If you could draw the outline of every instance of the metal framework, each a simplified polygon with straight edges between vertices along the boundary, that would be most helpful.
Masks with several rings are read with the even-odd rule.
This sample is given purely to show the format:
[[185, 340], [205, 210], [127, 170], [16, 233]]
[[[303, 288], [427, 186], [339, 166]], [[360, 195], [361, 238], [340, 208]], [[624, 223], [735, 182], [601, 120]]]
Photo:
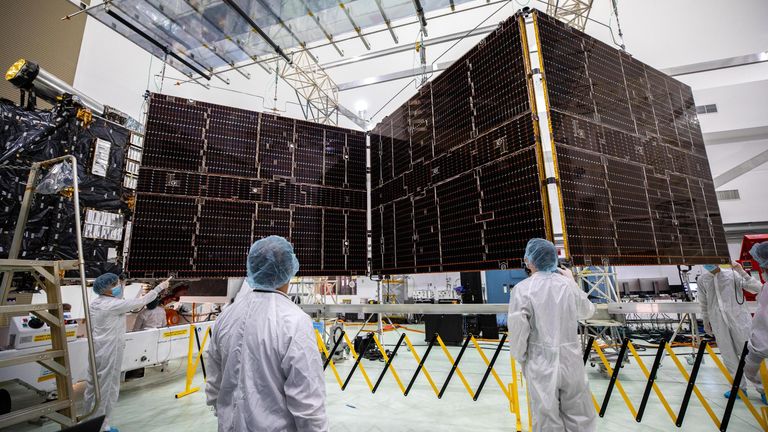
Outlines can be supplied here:
[[577, 280], [588, 287], [587, 294], [591, 297], [597, 298], [599, 303], [618, 303], [622, 301], [616, 288], [617, 284], [617, 274], [614, 267], [610, 266], [602, 267], [594, 266], [580, 269], [577, 274]]
[[298, 299], [301, 305], [310, 305], [318, 303], [316, 288], [317, 283], [314, 278], [306, 277], [296, 277], [291, 282], [289, 286], [288, 295], [293, 296]]
[[398, 39], [391, 25], [391, 21], [390, 20], [385, 12], [384, 8], [380, 0], [374, 0], [384, 21], [395, 43], [399, 43]]
[[[427, 21], [425, 15], [424, 10], [419, 0], [412, 0], [414, 5], [415, 10], [419, 20], [420, 30], [424, 36], [428, 36], [427, 28]], [[453, 7], [452, 10], [453, 12]]]
[[[593, 267], [577, 268], [576, 279], [579, 286], [585, 289], [589, 297], [596, 299], [595, 303], [602, 304], [613, 304], [620, 303], [621, 299], [617, 289], [617, 275], [614, 267], [608, 266], [591, 266]], [[609, 341], [614, 348], [622, 343], [623, 338], [620, 332], [623, 323], [602, 314], [596, 314], [592, 320], [587, 320], [583, 327], [586, 331], [582, 333], [582, 338], [585, 340], [591, 337]], [[593, 362], [597, 363], [594, 357]]]
[[579, 30], [583, 31], [589, 18], [593, 2], [593, 0], [548, 0], [546, 13], [562, 21]]
[[[361, 27], [357, 25], [357, 24], [350, 12], [348, 7], [342, 2], [338, 1], [339, 6], [343, 11], [352, 27], [367, 50], [371, 50], [371, 46], [365, 38], [362, 31]], [[384, 16], [383, 11], [382, 12], [382, 16]]]
[[294, 89], [300, 102], [307, 101], [302, 107], [306, 119], [317, 123], [333, 125], [338, 124], [339, 103], [337, 86], [324, 69], [317, 63], [312, 55], [306, 50], [302, 49], [294, 52], [292, 56], [292, 64], [285, 63], [278, 67], [278, 75], [290, 86]]
[[322, 31], [329, 43], [330, 43], [340, 56], [344, 56], [343, 52], [337, 45], [333, 40], [333, 36], [325, 27], [322, 23], [318, 16], [312, 11], [310, 7], [305, 0], [301, 0], [301, 1], [305, 8], [307, 15], [310, 16], [315, 23], [318, 28]]

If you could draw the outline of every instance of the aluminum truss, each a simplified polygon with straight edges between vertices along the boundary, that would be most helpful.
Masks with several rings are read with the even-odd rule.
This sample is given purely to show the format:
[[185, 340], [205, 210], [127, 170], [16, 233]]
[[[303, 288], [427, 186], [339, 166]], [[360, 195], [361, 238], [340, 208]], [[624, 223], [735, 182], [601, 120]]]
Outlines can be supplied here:
[[558, 19], [579, 30], [583, 31], [589, 18], [590, 13], [592, 8], [593, 0], [548, 0], [546, 13]]
[[294, 89], [301, 103], [304, 116], [308, 120], [323, 124], [338, 125], [339, 106], [338, 89], [336, 84], [308, 51], [302, 48], [291, 55], [292, 63], [283, 63], [277, 67], [278, 75], [290, 86]]
[[[612, 304], [622, 302], [617, 288], [617, 275], [613, 266], [591, 266], [576, 269], [576, 280], [579, 286], [583, 288], [595, 303]], [[612, 354], [607, 354], [609, 358], [618, 355], [618, 348], [624, 339], [622, 329], [624, 323], [609, 316], [600, 316], [603, 314], [597, 314], [583, 325], [582, 342], [584, 343], [591, 337], [607, 343]], [[592, 354], [589, 358], [591, 365], [599, 365], [601, 373], [607, 374], [607, 370], [603, 366], [596, 354]]]

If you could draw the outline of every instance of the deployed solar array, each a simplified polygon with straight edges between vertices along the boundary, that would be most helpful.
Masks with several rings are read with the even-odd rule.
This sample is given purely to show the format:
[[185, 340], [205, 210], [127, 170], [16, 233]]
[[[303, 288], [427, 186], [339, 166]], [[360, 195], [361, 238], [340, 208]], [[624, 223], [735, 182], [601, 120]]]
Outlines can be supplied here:
[[576, 264], [691, 264], [727, 262], [728, 250], [703, 140], [690, 87], [607, 45], [540, 12], [536, 17], [548, 92], [549, 108], [560, 176], [568, 244], [570, 255]]
[[353, 275], [366, 273], [366, 206], [365, 133], [271, 115], [156, 94], [151, 94], [144, 153], [137, 192], [136, 212], [127, 268], [132, 277], [159, 277], [173, 274], [179, 277], [244, 277], [246, 255], [251, 244], [257, 239], [272, 234], [284, 236], [292, 241], [301, 264], [301, 275]]
[[[528, 94], [535, 90], [526, 75], [534, 72], [525, 60], [525, 17], [519, 15], [508, 20], [375, 128], [371, 139], [372, 159], [373, 271], [381, 273], [401, 273], [493, 269], [519, 264], [528, 238], [548, 235], [548, 208], [538, 127], [551, 127], [532, 118]], [[533, 11], [540, 47], [536, 47], [543, 61], [548, 101], [538, 101], [549, 113], [554, 141], [555, 164], [559, 177], [548, 180], [558, 183], [562, 199], [566, 255], [577, 265], [695, 264], [727, 261], [728, 253], [712, 180], [690, 88], [621, 52], [544, 14]]]
[[[533, 237], [553, 237], [547, 184], [557, 184], [562, 213], [565, 255], [578, 265], [690, 264], [728, 262], [728, 252], [716, 197], [690, 88], [619, 51], [536, 11], [532, 17], [513, 16], [374, 128], [370, 136], [371, 160], [372, 272], [382, 274], [478, 270], [519, 267], [527, 241]], [[294, 243], [305, 275], [352, 275], [366, 272], [366, 184], [365, 135], [360, 132], [154, 94], [151, 99], [128, 268], [132, 277], [156, 277], [174, 273], [180, 277], [243, 276], [246, 251], [254, 240], [270, 234], [284, 235]], [[534, 81], [538, 76], [528, 57], [530, 51], [541, 57], [546, 97], [537, 99]], [[555, 177], [546, 178], [544, 155], [552, 144]], [[553, 144], [542, 142], [541, 129], [552, 131]], [[533, 102], [548, 116], [533, 115]], [[540, 47], [528, 47], [527, 40], [536, 40]]]
[[545, 223], [540, 181], [520, 28], [516, 20], [508, 20], [433, 81], [422, 87], [419, 93], [376, 126], [371, 136], [373, 271], [382, 274], [492, 269], [520, 266], [526, 242], [532, 237], [545, 237]]

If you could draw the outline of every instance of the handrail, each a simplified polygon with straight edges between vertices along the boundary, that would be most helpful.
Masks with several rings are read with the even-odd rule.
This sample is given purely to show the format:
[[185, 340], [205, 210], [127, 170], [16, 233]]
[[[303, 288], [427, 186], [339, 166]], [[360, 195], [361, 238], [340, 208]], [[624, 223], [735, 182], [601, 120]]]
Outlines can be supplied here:
[[[78, 169], [76, 157], [72, 155], [69, 155], [54, 159], [52, 161], [68, 159], [72, 162], [73, 184], [73, 199], [75, 210], [75, 223], [78, 252], [78, 261], [80, 277], [81, 292], [83, 301], [86, 331], [88, 347], [90, 368], [94, 388], [95, 402], [90, 412], [78, 417], [78, 419], [82, 419], [90, 417], [96, 411], [101, 401], [101, 396], [98, 376], [96, 368], [95, 349], [94, 349], [90, 310], [87, 293], [87, 288], [86, 277], [82, 239], [79, 194]], [[44, 164], [56, 163], [49, 161], [45, 161]]]

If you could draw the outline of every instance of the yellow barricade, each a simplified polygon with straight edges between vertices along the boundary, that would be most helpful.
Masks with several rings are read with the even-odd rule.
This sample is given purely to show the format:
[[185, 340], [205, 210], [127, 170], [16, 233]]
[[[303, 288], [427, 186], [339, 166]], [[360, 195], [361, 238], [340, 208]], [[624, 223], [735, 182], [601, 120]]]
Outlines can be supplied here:
[[[763, 429], [763, 430], [768, 431], [768, 424], [748, 399], [746, 394], [742, 390], [738, 390], [738, 395], [758, 422]], [[733, 384], [733, 378], [725, 366], [708, 344], [707, 343], [706, 348], [708, 353], [727, 380], [728, 380], [729, 384]], [[741, 380], [744, 380], [743, 376]]]
[[[521, 423], [520, 404], [518, 394], [518, 385], [519, 379], [515, 361], [510, 356], [510, 361], [512, 376], [512, 381], [506, 385], [501, 378], [476, 338], [472, 336], [464, 343], [472, 342], [481, 359], [497, 384], [508, 401], [510, 412], [516, 417], [516, 430], [522, 431]], [[417, 352], [407, 334], [404, 334], [402, 338], [416, 363], [422, 365], [418, 372], [423, 374], [436, 397], [440, 397], [441, 393], [425, 364], [422, 364], [422, 358]], [[470, 397], [474, 398], [476, 394], [472, 389], [466, 377], [459, 367], [454, 358], [438, 334], [434, 340], [441, 348], [444, 355], [451, 364], [453, 369], [458, 376]], [[373, 341], [384, 360], [388, 365], [389, 372], [393, 377], [401, 392], [406, 396], [407, 390], [389, 355], [376, 334], [373, 334]], [[315, 328], [316, 337], [319, 350], [325, 357], [340, 388], [345, 390], [345, 383], [340, 375], [328, 349], [325, 344], [321, 333]], [[358, 359], [362, 353], [357, 353], [352, 342], [345, 332], [343, 338], [365, 381], [372, 392], [374, 391], [374, 386], [364, 366]], [[354, 369], [347, 378], [349, 382]], [[530, 405], [529, 408], [529, 426], [530, 424]], [[418, 379], [416, 375], [412, 380]]]
[[200, 387], [192, 387], [192, 382], [196, 373], [197, 367], [201, 360], [206, 343], [211, 332], [211, 327], [206, 328], [204, 336], [200, 345], [200, 348], [196, 354], [194, 352], [194, 344], [196, 328], [193, 323], [189, 328], [189, 344], [187, 360], [187, 367], [185, 383], [185, 390], [175, 395], [177, 399], [199, 391]]

